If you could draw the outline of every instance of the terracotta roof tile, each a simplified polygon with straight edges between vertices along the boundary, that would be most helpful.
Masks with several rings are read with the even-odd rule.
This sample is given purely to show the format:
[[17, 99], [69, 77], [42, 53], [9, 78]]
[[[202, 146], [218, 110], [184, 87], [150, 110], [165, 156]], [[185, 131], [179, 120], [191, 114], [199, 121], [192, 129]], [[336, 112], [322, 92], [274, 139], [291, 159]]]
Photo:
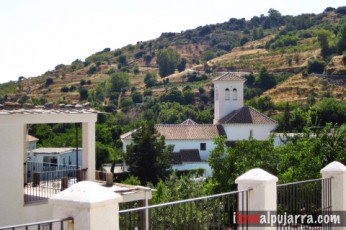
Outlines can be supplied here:
[[180, 124], [182, 125], [190, 125], [199, 124], [197, 123], [191, 119], [187, 119]]
[[[210, 140], [215, 138], [221, 135], [226, 135], [224, 130], [221, 125], [206, 124], [192, 124], [188, 125], [182, 124], [156, 124], [155, 127], [161, 135], [165, 137], [166, 140]], [[126, 140], [132, 140], [132, 134], [138, 130], [134, 130], [132, 131], [121, 135], [121, 139]]]
[[193, 140], [197, 139], [202, 140], [208, 140], [213, 139], [221, 135], [225, 135], [225, 132], [222, 126], [218, 125], [206, 124], [180, 125], [182, 124], [159, 124], [154, 126], [156, 127], [156, 128], [161, 135], [165, 137], [165, 139], [170, 140]]
[[228, 73], [224, 73], [220, 76], [214, 79], [213, 81], [245, 81], [246, 79], [245, 80], [244, 76], [250, 73], [246, 72], [226, 72]]
[[250, 107], [241, 107], [243, 108], [234, 111], [229, 114], [223, 118], [218, 122], [221, 124], [276, 124], [278, 123], [274, 120]]

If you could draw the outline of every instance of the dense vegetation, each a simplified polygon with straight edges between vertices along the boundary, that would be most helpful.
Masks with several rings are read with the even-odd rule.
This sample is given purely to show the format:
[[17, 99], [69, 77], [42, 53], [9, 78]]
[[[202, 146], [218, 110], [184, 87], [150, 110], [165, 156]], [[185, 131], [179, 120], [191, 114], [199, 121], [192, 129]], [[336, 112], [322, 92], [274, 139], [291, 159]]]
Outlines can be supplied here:
[[[227, 22], [211, 25], [207, 25], [177, 33], [162, 33], [160, 37], [154, 40], [142, 42], [114, 50], [107, 48], [90, 56], [83, 61], [77, 59], [69, 65], [58, 64], [53, 71], [48, 71], [39, 77], [30, 79], [20, 76], [17, 81], [0, 85], [0, 104], [7, 102], [38, 104], [42, 105], [48, 102], [61, 103], [82, 103], [89, 102], [91, 106], [106, 113], [99, 114], [96, 130], [96, 155], [97, 169], [101, 169], [106, 162], [113, 165], [125, 157], [133, 166], [132, 175], [116, 176], [117, 180], [135, 184], [148, 184], [158, 189], [153, 201], [160, 202], [234, 189], [234, 178], [252, 167], [260, 167], [278, 176], [284, 182], [318, 177], [320, 169], [330, 161], [337, 160], [345, 163], [345, 124], [346, 105], [343, 92], [338, 94], [333, 91], [335, 87], [326, 80], [299, 87], [285, 87], [281, 94], [294, 89], [298, 98], [303, 100], [292, 101], [288, 95], [276, 103], [271, 95], [262, 96], [264, 93], [281, 85], [290, 80], [294, 74], [301, 74], [304, 79], [310, 79], [312, 73], [346, 74], [346, 7], [328, 8], [321, 14], [305, 14], [297, 16], [284, 16], [275, 9], [270, 9], [267, 16], [255, 16], [250, 20], [230, 18]], [[149, 121], [153, 123], [180, 123], [189, 117], [199, 123], [211, 123], [213, 118], [213, 99], [214, 93], [211, 79], [217, 76], [217, 71], [247, 71], [244, 96], [247, 104], [279, 121], [278, 132], [298, 132], [303, 134], [290, 139], [282, 146], [274, 148], [271, 140], [261, 142], [254, 140], [239, 141], [233, 149], [226, 148], [222, 138], [216, 140], [217, 145], [209, 160], [214, 172], [213, 177], [204, 182], [193, 181], [186, 175], [169, 174], [167, 161], [160, 162], [153, 159], [150, 163], [163, 166], [164, 171], [154, 173], [148, 178], [142, 178], [141, 168], [136, 168], [136, 161], [144, 159], [135, 157], [133, 153], [143, 152], [143, 143], [150, 143], [154, 153], [168, 159], [170, 154], [163, 141], [152, 128], [142, 125]], [[59, 147], [76, 145], [76, 126], [67, 124], [31, 125], [29, 133], [40, 138], [39, 146], [54, 146]], [[129, 148], [128, 154], [121, 152], [120, 134], [142, 127], [133, 146]], [[335, 62], [337, 56], [342, 61]], [[309, 167], [308, 172], [302, 167]]]

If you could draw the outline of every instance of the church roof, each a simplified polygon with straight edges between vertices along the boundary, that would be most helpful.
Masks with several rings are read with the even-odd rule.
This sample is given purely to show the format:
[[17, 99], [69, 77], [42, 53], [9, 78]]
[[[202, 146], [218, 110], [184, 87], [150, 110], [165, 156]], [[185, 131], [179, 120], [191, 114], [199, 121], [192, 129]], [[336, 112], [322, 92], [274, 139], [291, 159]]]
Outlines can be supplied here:
[[223, 118], [218, 122], [221, 124], [277, 124], [277, 122], [276, 121], [261, 113], [250, 107], [246, 106], [232, 112]]
[[224, 73], [220, 76], [212, 80], [215, 81], [244, 81], [247, 80], [243, 77], [248, 74], [250, 73], [244, 72], [226, 72], [228, 73]]
[[222, 126], [221, 125], [203, 124], [183, 125], [179, 124], [157, 124], [159, 125], [155, 125], [155, 126], [160, 134], [165, 137], [166, 140], [210, 140], [215, 138], [221, 135], [226, 135], [224, 130]]
[[180, 124], [183, 125], [192, 125], [199, 124], [197, 123], [191, 119], [189, 119], [191, 118], [187, 119]]
[[[221, 125], [205, 124], [156, 124], [155, 127], [158, 131], [160, 135], [164, 136], [166, 140], [210, 140], [222, 135], [226, 136], [224, 129]], [[132, 134], [138, 130], [135, 130], [122, 135], [120, 139], [127, 140], [132, 140]]]

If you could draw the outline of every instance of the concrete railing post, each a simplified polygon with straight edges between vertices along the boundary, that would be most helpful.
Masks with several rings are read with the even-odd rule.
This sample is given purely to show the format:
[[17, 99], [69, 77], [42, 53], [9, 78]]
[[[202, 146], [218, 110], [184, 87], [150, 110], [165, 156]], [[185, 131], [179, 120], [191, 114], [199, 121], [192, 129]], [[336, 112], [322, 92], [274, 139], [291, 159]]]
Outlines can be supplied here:
[[[259, 212], [266, 212], [268, 211], [275, 213], [277, 209], [277, 187], [276, 183], [279, 179], [277, 177], [259, 168], [255, 168], [238, 177], [235, 182], [238, 186], [238, 191], [249, 190], [248, 197], [248, 202], [247, 207], [250, 212], [254, 211]], [[260, 229], [271, 229], [271, 227], [262, 226], [252, 227], [250, 223], [248, 228], [257, 230]], [[239, 207], [240, 211], [244, 211], [243, 208]]]
[[114, 192], [109, 188], [104, 187], [94, 182], [86, 181], [82, 181], [55, 195], [48, 202], [52, 204], [53, 210], [53, 218], [63, 218], [70, 217], [74, 218], [74, 230], [96, 230], [100, 229], [105, 230], [119, 230], [119, 217], [118, 213], [119, 207], [119, 202], [122, 201], [122, 197]]
[[322, 178], [332, 178], [331, 183], [331, 199], [332, 211], [346, 211], [346, 168], [342, 163], [335, 161], [326, 166], [320, 171], [322, 175]]

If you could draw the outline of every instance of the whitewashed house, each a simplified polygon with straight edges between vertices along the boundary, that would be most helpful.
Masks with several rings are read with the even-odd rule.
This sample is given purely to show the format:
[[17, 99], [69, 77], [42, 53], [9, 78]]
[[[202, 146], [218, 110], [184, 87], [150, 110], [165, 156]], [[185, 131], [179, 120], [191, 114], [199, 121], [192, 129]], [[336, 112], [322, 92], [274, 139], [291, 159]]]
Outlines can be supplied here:
[[[52, 219], [52, 207], [48, 202], [48, 196], [61, 191], [60, 180], [53, 179], [51, 174], [45, 174], [46, 178], [38, 183], [31, 182], [27, 181], [27, 173], [28, 147], [29, 143], [27, 141], [28, 125], [32, 124], [67, 123], [82, 123], [82, 144], [83, 154], [81, 155], [82, 161], [81, 167], [84, 173], [85, 179], [95, 181], [95, 123], [97, 119], [97, 112], [88, 108], [46, 108], [42, 107], [30, 108], [14, 107], [6, 106], [0, 108], [0, 154], [1, 158], [0, 163], [0, 180], [1, 184], [0, 195], [0, 205], [1, 211], [0, 226], [19, 224], [41, 221]], [[50, 184], [46, 183], [49, 178], [52, 183]], [[36, 179], [40, 177], [36, 176]]]
[[[76, 153], [77, 149], [71, 147], [67, 148], [54, 148], [48, 147], [50, 148], [39, 148], [32, 150], [31, 154], [29, 155], [28, 160], [29, 162], [45, 164], [52, 164], [66, 166], [72, 166], [70, 165], [77, 166], [75, 165], [80, 166], [82, 165], [82, 149], [78, 148], [78, 157]], [[78, 164], [76, 163], [77, 161], [78, 159]]]
[[[213, 124], [199, 124], [189, 119], [180, 124], [158, 124], [155, 126], [159, 133], [165, 137], [165, 141], [167, 145], [174, 145], [174, 158], [177, 158], [176, 154], [180, 154], [187, 149], [191, 156], [186, 158], [189, 154], [184, 153], [185, 158], [180, 161], [173, 161], [173, 169], [182, 170], [196, 168], [205, 168], [208, 176], [211, 174], [210, 166], [206, 163], [211, 150], [215, 147], [213, 141], [217, 136], [225, 136], [228, 144], [237, 140], [242, 140], [252, 138], [258, 140], [264, 140], [268, 138], [270, 134], [277, 126], [277, 122], [263, 114], [250, 107], [244, 106], [244, 84], [245, 80], [244, 75], [249, 73], [237, 72], [227, 72], [218, 77], [213, 80], [214, 88], [214, 119]], [[130, 144], [132, 140], [131, 134], [137, 131], [134, 130], [120, 136], [123, 143], [123, 151], [126, 152], [126, 146]], [[196, 150], [199, 154], [199, 159], [195, 156]]]

